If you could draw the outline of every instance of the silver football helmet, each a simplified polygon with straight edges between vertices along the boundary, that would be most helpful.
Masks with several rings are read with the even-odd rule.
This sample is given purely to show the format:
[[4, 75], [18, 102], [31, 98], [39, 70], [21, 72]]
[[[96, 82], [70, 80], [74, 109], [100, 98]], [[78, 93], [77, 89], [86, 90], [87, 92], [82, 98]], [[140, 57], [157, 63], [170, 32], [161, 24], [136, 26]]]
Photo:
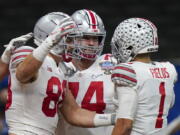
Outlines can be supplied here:
[[[66, 18], [70, 18], [70, 16], [64, 13], [60, 12], [51, 12], [53, 13], [49, 13], [43, 16], [39, 19], [35, 25], [34, 30], [34, 42], [37, 46], [41, 45], [41, 44], [49, 35], [62, 20]], [[64, 38], [59, 44], [55, 46], [51, 49], [51, 53], [56, 54], [54, 55], [58, 55], [62, 53], [63, 48], [65, 48], [66, 42], [66, 38], [68, 37], [64, 37]]]
[[91, 60], [95, 60], [99, 55], [101, 55], [103, 48], [106, 35], [106, 33], [102, 19], [93, 11], [84, 9], [83, 10], [79, 10], [77, 11], [71, 16], [75, 22], [78, 28], [78, 31], [81, 33], [76, 35], [80, 35], [79, 39], [83, 39], [84, 36], [89, 36], [98, 37], [98, 45], [91, 46], [89, 45], [85, 45], [79, 42], [77, 43], [75, 43], [75, 49], [71, 53], [72, 57], [75, 57], [80, 59], [83, 58]]
[[153, 23], [145, 19], [139, 18], [132, 18], [125, 20], [119, 24], [115, 30], [115, 31], [112, 38], [111, 45], [112, 54], [117, 58], [119, 62], [128, 62], [134, 59], [137, 54], [149, 53], [158, 51], [158, 42], [157, 29]]

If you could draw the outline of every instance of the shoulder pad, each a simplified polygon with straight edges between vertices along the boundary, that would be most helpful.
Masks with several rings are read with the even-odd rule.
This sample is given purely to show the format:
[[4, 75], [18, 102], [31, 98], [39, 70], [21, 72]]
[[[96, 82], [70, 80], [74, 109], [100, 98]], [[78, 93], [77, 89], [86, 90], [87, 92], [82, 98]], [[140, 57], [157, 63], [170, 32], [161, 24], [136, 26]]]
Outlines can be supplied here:
[[12, 67], [13, 65], [13, 67], [24, 60], [26, 57], [28, 55], [35, 49], [29, 46], [22, 46], [14, 50], [12, 55], [11, 58], [11, 63], [10, 61], [11, 65]]
[[119, 64], [115, 66], [112, 72], [112, 74], [111, 78], [114, 83], [122, 86], [128, 86], [132, 87], [136, 85], [137, 83], [136, 74], [132, 66], [129, 64], [121, 63], [123, 64]]

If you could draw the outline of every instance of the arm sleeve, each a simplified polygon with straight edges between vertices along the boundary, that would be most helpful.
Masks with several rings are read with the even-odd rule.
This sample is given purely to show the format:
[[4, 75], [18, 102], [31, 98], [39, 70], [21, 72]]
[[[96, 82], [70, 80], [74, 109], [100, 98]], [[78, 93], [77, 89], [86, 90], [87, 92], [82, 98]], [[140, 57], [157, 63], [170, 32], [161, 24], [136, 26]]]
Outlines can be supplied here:
[[29, 46], [24, 46], [17, 48], [13, 53], [13, 54], [11, 58], [10, 65], [11, 68], [15, 68], [19, 63], [23, 61], [26, 57], [28, 55], [31, 53], [32, 53], [32, 52], [34, 48], [33, 48]]
[[124, 118], [128, 119], [133, 120], [135, 115], [138, 101], [138, 98], [136, 90], [132, 87], [116, 87], [117, 96], [118, 98], [118, 102], [119, 106], [117, 112], [117, 118], [116, 116], [117, 120], [119, 118]]
[[123, 86], [132, 87], [137, 85], [136, 73], [131, 65], [130, 65], [123, 63], [121, 64], [120, 64], [114, 67], [113, 71], [112, 72], [111, 78], [114, 83], [118, 85]]

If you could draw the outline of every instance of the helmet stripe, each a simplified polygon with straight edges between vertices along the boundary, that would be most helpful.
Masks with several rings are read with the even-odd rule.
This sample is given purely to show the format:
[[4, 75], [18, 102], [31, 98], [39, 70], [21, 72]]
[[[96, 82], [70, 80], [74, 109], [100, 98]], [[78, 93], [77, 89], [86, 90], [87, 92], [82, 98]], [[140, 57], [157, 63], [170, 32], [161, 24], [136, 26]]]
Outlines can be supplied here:
[[95, 15], [91, 10], [87, 10], [88, 18], [89, 16], [90, 24], [92, 29], [97, 29], [97, 21]]

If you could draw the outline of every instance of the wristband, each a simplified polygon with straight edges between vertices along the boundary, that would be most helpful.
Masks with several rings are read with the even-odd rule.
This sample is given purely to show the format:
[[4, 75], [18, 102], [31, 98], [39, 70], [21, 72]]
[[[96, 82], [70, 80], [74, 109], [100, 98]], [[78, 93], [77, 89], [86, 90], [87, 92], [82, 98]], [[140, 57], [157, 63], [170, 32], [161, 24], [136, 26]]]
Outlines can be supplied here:
[[52, 47], [52, 44], [54, 43], [50, 42], [46, 42], [46, 41], [42, 43], [39, 47], [34, 50], [32, 54], [33, 54], [34, 57], [38, 60], [42, 62], [42, 60], [43, 62], [45, 58], [48, 54]]
[[115, 124], [116, 114], [96, 114], [93, 121], [94, 122], [94, 126], [96, 127], [101, 126], [114, 125]]

